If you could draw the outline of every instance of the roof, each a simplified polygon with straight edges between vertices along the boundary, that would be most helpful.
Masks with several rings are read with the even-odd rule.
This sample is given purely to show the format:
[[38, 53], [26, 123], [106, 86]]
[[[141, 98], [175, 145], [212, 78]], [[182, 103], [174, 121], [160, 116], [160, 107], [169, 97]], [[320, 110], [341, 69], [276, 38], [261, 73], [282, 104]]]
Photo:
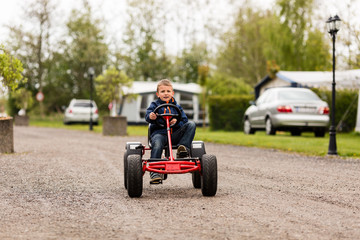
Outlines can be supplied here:
[[[159, 82], [152, 82], [134, 81], [131, 88], [124, 88], [124, 91], [125, 95], [130, 93], [134, 94], [138, 94], [155, 93], [157, 88], [157, 83]], [[201, 92], [201, 86], [195, 83], [175, 83], [173, 82], [172, 84], [175, 92], [182, 92], [196, 94], [200, 94]]]
[[[303, 86], [314, 87], [330, 87], [333, 80], [333, 71], [324, 72], [326, 71], [279, 71], [276, 75], [277, 77], [290, 83], [295, 83], [299, 84]], [[354, 69], [356, 70], [335, 71], [335, 79], [336, 85], [345, 88], [355, 88], [353, 87], [360, 88], [360, 69]]]
[[[321, 87], [330, 89], [332, 87], [333, 75], [333, 71], [279, 71], [276, 75], [277, 78], [289, 83], [289, 86], [296, 87], [312, 87], [319, 88]], [[349, 89], [356, 88], [360, 88], [360, 69], [353, 69], [355, 70], [337, 71], [335, 73], [335, 78], [336, 86]], [[269, 76], [266, 76], [254, 87], [255, 91], [255, 98], [259, 97], [262, 86], [266, 84], [272, 80]]]

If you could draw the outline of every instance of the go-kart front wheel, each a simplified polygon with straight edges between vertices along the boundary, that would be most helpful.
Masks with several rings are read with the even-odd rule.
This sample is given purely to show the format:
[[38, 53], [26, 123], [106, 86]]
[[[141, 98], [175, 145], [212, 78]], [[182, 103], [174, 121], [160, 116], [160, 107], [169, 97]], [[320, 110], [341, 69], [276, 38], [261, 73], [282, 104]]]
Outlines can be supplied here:
[[127, 157], [127, 186], [128, 195], [133, 198], [134, 197], [139, 197], [142, 195], [143, 185], [142, 161], [140, 155], [131, 155]]
[[201, 179], [201, 188], [203, 196], [215, 196], [217, 189], [217, 161], [216, 156], [212, 155], [205, 154], [202, 156], [201, 165], [201, 170], [202, 174]]

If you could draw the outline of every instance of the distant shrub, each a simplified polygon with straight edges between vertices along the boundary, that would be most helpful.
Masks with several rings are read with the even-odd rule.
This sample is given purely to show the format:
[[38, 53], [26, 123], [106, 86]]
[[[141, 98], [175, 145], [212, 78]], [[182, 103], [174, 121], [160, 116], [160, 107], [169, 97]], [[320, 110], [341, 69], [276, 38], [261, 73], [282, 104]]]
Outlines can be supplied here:
[[[348, 89], [343, 90], [336, 90], [336, 94], [335, 98], [336, 102], [335, 109], [335, 123], [338, 128], [337, 130], [343, 132], [349, 132], [353, 131], [356, 125], [356, 120], [358, 104], [357, 97], [358, 99], [358, 90]], [[317, 93], [320, 98], [327, 102], [330, 108], [330, 113], [331, 115], [332, 99], [332, 90], [315, 89], [311, 89]]]
[[249, 101], [253, 100], [253, 96], [249, 95], [231, 95], [227, 96], [210, 96], [208, 99], [210, 128], [213, 130], [238, 131], [243, 130], [243, 117], [245, 111], [249, 105]]

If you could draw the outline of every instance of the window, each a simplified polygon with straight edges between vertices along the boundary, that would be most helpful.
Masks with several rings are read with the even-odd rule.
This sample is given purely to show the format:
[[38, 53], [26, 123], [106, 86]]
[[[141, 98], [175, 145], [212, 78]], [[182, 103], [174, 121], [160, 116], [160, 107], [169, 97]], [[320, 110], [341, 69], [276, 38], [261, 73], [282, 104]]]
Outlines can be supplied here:
[[86, 103], [82, 102], [84, 103], [79, 102], [77, 103], [76, 104], [75, 102], [74, 107], [93, 107], [92, 103], [91, 105], [89, 101], [89, 103]]
[[310, 91], [280, 91], [278, 95], [279, 100], [313, 100], [315, 101], [320, 100], [318, 96], [314, 93]]

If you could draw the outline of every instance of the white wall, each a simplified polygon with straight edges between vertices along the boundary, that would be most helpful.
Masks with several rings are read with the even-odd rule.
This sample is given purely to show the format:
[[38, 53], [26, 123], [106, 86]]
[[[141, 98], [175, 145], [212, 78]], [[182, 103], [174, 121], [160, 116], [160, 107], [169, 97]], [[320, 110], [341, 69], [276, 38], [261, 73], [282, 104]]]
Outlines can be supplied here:
[[357, 116], [355, 131], [358, 132], [360, 132], [360, 88], [359, 90], [358, 101]]

